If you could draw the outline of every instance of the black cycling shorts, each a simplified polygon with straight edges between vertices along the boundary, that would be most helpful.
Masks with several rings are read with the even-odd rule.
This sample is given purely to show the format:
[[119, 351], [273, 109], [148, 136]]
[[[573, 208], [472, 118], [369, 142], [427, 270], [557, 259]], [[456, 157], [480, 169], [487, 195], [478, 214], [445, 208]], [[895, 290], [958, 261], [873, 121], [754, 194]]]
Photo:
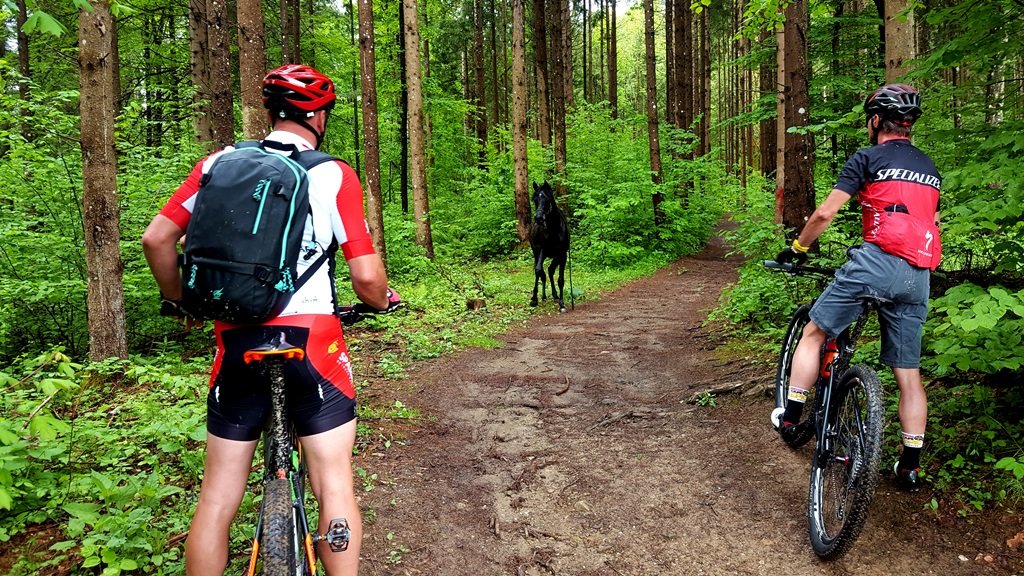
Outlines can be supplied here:
[[246, 365], [243, 360], [244, 352], [267, 342], [283, 333], [288, 343], [305, 350], [304, 360], [289, 360], [285, 367], [288, 415], [300, 437], [329, 431], [354, 419], [356, 404], [350, 362], [338, 318], [332, 315], [294, 315], [276, 318], [262, 325], [238, 327], [219, 323], [215, 326], [218, 348], [212, 372], [208, 397], [207, 431], [212, 435], [229, 440], [250, 441], [258, 439], [270, 414], [271, 400], [269, 380], [255, 364]]

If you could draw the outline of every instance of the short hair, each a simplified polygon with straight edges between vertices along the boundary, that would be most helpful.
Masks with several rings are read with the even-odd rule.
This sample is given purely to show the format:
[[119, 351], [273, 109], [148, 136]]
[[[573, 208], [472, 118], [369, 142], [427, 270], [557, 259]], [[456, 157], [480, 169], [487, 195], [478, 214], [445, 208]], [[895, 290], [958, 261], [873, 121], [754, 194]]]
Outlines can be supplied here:
[[886, 133], [899, 137], [910, 137], [912, 130], [912, 125], [903, 123], [898, 123], [892, 120], [881, 118], [879, 130]]

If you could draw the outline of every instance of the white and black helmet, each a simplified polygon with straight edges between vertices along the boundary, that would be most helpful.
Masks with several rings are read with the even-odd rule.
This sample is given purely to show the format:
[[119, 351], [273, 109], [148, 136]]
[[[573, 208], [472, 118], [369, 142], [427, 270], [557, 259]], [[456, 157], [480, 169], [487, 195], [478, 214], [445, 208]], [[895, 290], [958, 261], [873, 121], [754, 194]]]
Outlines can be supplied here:
[[884, 120], [889, 120], [904, 126], [911, 126], [922, 114], [920, 93], [914, 87], [904, 84], [887, 84], [877, 89], [865, 99], [864, 108], [868, 120], [877, 115]]

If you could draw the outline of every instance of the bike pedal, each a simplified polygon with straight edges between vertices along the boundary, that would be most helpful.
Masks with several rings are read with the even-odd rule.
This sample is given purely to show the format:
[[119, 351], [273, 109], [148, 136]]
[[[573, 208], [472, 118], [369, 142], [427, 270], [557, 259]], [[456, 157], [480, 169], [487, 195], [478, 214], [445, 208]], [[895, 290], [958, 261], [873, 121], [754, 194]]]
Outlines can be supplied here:
[[345, 518], [337, 518], [331, 520], [326, 534], [319, 537], [319, 540], [327, 542], [332, 552], [344, 552], [348, 547], [351, 536], [351, 531], [348, 523]]

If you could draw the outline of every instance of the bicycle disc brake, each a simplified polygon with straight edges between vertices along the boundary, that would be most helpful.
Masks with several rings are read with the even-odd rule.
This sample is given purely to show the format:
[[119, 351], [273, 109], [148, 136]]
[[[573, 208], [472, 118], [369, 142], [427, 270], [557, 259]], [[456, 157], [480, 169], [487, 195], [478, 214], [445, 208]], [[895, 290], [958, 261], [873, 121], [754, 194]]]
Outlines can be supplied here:
[[317, 535], [317, 541], [327, 542], [332, 552], [342, 552], [348, 549], [351, 533], [348, 522], [345, 518], [337, 518], [330, 521], [328, 529], [324, 535]]

